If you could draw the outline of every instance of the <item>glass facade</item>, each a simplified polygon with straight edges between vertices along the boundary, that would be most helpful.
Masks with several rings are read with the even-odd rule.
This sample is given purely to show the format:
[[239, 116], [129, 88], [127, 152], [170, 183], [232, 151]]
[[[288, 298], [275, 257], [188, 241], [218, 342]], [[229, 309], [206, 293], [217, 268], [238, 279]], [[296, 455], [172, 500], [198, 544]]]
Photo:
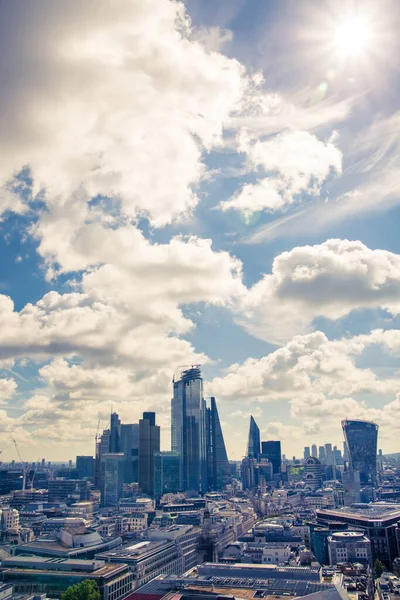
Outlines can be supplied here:
[[221, 490], [230, 480], [230, 468], [225, 445], [217, 408], [215, 399], [213, 396], [210, 400], [211, 404], [210, 408], [207, 408], [207, 456], [208, 478], [208, 490]]
[[375, 484], [377, 471], [377, 449], [378, 425], [372, 422], [357, 420], [343, 420], [342, 424], [349, 460], [350, 470], [355, 471], [359, 471], [361, 484]]
[[167, 493], [175, 493], [180, 491], [180, 456], [178, 452], [169, 451], [155, 452], [154, 459], [154, 495], [158, 498]]
[[116, 506], [123, 494], [124, 462], [124, 453], [109, 453], [101, 455], [101, 473], [100, 477], [101, 497], [101, 504], [103, 507]]
[[124, 453], [124, 483], [138, 482], [138, 459], [139, 437], [139, 424], [121, 424], [121, 446], [120, 451]]
[[185, 490], [207, 491], [206, 439], [206, 408], [203, 396], [203, 383], [200, 367], [192, 367], [181, 372], [181, 378], [173, 383], [173, 397], [171, 403], [171, 443], [172, 451], [180, 453], [180, 489]]
[[266, 441], [261, 443], [262, 451], [262, 457], [268, 459], [272, 463], [273, 467], [273, 473], [276, 474], [281, 472], [281, 441]]
[[260, 452], [260, 431], [252, 415], [250, 418], [250, 424], [248, 441], [247, 456], [249, 458], [253, 458], [258, 459]]

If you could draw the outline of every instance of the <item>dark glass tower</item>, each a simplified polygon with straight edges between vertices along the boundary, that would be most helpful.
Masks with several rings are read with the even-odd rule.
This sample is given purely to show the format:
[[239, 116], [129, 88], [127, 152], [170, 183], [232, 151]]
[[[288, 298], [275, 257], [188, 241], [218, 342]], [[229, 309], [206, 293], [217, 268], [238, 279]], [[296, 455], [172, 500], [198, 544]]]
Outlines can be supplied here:
[[110, 453], [121, 453], [121, 422], [117, 413], [112, 413], [110, 420]]
[[180, 481], [179, 482], [180, 455], [176, 452], [168, 451], [156, 452], [154, 458], [154, 494], [156, 498], [158, 498], [167, 493], [175, 493], [179, 491]]
[[281, 441], [266, 441], [261, 443], [262, 451], [262, 457], [268, 459], [272, 463], [273, 467], [273, 474], [277, 474], [281, 472]]
[[138, 459], [139, 437], [139, 424], [121, 424], [121, 450], [124, 454], [124, 483], [138, 482]]
[[139, 487], [142, 492], [154, 497], [154, 455], [160, 451], [160, 427], [155, 424], [155, 413], [147, 412], [143, 414], [143, 419], [139, 420], [139, 460], [138, 465], [139, 471], [138, 475]]
[[230, 468], [217, 408], [215, 398], [211, 396], [211, 407], [206, 409], [207, 441], [207, 457], [208, 479], [208, 490], [221, 490], [230, 480]]
[[343, 420], [342, 426], [349, 457], [349, 465], [351, 471], [360, 471], [360, 484], [375, 484], [377, 471], [377, 449], [378, 427], [375, 423], [359, 420]]
[[206, 408], [203, 393], [203, 382], [199, 366], [193, 366], [182, 371], [179, 380], [173, 382], [173, 397], [171, 403], [171, 443], [172, 451], [180, 453], [180, 487], [183, 491], [190, 490], [206, 492], [208, 484], [207, 477], [206, 444]]
[[247, 454], [247, 458], [253, 458], [258, 459], [260, 452], [260, 432], [259, 428], [256, 423], [252, 415], [250, 418], [250, 424], [248, 441]]
[[123, 495], [123, 475], [124, 455], [121, 453], [109, 453], [101, 455], [101, 506], [106, 507], [116, 506]]

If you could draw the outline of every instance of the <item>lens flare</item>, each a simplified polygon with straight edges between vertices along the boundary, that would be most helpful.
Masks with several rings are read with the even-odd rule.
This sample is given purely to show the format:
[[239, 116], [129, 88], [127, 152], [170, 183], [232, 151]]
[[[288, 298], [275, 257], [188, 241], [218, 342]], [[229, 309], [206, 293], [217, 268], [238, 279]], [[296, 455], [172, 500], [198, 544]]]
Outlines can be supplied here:
[[344, 59], [353, 58], [363, 55], [369, 48], [371, 40], [371, 27], [369, 22], [363, 17], [359, 15], [352, 15], [344, 19], [335, 29], [333, 41], [338, 56]]

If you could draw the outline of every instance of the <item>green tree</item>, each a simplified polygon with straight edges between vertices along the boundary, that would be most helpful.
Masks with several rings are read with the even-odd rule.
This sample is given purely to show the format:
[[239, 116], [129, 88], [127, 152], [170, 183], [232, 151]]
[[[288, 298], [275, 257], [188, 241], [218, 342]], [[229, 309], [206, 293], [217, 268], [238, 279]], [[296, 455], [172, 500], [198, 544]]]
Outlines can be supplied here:
[[374, 564], [375, 577], [378, 578], [381, 576], [385, 569], [385, 565], [378, 559], [377, 558]]
[[71, 586], [61, 595], [61, 600], [101, 600], [101, 595], [99, 590], [95, 581], [87, 579], [81, 582]]

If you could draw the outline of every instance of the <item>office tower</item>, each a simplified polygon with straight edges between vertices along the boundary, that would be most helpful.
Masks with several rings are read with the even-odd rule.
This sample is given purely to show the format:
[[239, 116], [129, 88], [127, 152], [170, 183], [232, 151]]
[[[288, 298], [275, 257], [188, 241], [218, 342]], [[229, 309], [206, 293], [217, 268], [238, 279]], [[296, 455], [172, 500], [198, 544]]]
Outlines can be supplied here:
[[110, 420], [110, 439], [109, 446], [110, 448], [109, 453], [121, 453], [121, 422], [119, 418], [117, 413], [112, 413]]
[[277, 474], [281, 472], [281, 441], [264, 441], [261, 443], [262, 451], [262, 458], [268, 459], [272, 463], [273, 467], [273, 473]]
[[319, 446], [318, 457], [320, 461], [324, 461], [326, 458], [325, 447], [323, 446]]
[[139, 424], [121, 424], [121, 450], [124, 454], [124, 483], [138, 482], [138, 459], [139, 437]]
[[343, 496], [343, 501], [345, 506], [349, 506], [354, 503], [359, 503], [361, 499], [360, 490], [361, 490], [360, 481], [360, 475], [359, 471], [343, 471], [341, 475], [342, 479], [344, 493]]
[[252, 415], [250, 418], [250, 423], [248, 440], [247, 453], [247, 457], [257, 459], [260, 453], [260, 432], [259, 428], [256, 423]]
[[123, 494], [124, 459], [124, 453], [107, 453], [101, 455], [101, 473], [100, 478], [101, 500], [101, 507], [107, 507], [116, 506], [121, 498]]
[[241, 477], [243, 490], [251, 489], [256, 486], [256, 464], [257, 462], [255, 458], [244, 457], [241, 463]]
[[345, 440], [343, 443], [343, 460], [346, 462], [350, 461], [349, 460], [349, 455], [346, 442]]
[[93, 456], [76, 456], [76, 467], [78, 474], [78, 479], [89, 479], [94, 477], [94, 472], [95, 462]]
[[199, 366], [193, 366], [182, 371], [179, 380], [173, 380], [173, 397], [171, 401], [171, 450], [180, 454], [180, 489], [206, 492], [208, 484], [207, 475], [206, 444], [206, 407], [203, 395], [203, 382]]
[[378, 427], [375, 423], [359, 420], [346, 420], [342, 421], [342, 426], [349, 455], [349, 460], [350, 470], [355, 471], [359, 471], [361, 484], [376, 484], [377, 462], [377, 449]]
[[49, 502], [64, 502], [69, 503], [81, 501], [85, 501], [90, 499], [90, 488], [87, 480], [65, 479], [55, 479], [48, 482], [48, 498]]
[[306, 459], [310, 456], [310, 447], [306, 446], [308, 447], [304, 447], [304, 449], [303, 458]]
[[171, 451], [163, 451], [154, 453], [154, 496], [158, 498], [167, 493], [175, 493], [180, 491], [180, 480], [179, 476], [180, 470], [180, 457], [179, 453]]
[[225, 445], [217, 408], [215, 398], [211, 396], [211, 404], [210, 408], [206, 408], [206, 452], [207, 458], [208, 490], [221, 490], [230, 480], [230, 468]]
[[322, 486], [322, 466], [318, 458], [314, 456], [310, 456], [305, 462], [305, 481], [307, 486], [313, 491], [314, 491]]
[[333, 465], [333, 455], [332, 444], [330, 443], [326, 443], [325, 446], [326, 461], [326, 465], [331, 466]]
[[317, 457], [317, 447], [315, 443], [313, 445], [312, 443], [311, 450], [311, 455]]
[[139, 448], [138, 455], [139, 459], [138, 466], [139, 471], [138, 476], [139, 487], [142, 492], [154, 497], [154, 457], [155, 453], [160, 451], [160, 427], [155, 424], [155, 412], [145, 412], [142, 419], [139, 420]]
[[101, 457], [102, 455], [110, 452], [110, 429], [105, 429], [100, 437], [101, 438], [96, 438], [96, 457], [95, 472], [94, 483], [95, 489], [100, 489], [101, 469]]

